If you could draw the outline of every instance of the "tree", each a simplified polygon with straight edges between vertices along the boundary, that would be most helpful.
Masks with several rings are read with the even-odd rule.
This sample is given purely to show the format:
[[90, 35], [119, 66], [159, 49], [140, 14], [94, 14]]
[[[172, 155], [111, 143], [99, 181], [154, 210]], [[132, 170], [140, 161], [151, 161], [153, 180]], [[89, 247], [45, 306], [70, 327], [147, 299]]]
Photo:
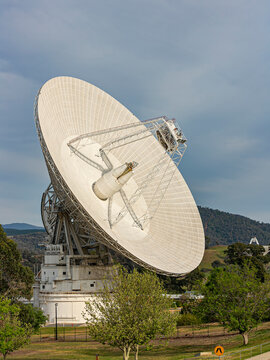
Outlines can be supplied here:
[[256, 269], [246, 266], [240, 267], [236, 265], [231, 265], [223, 268], [217, 268], [212, 271], [208, 280], [201, 290], [204, 297], [198, 308], [198, 313], [204, 319], [214, 317], [220, 323], [230, 331], [239, 331], [243, 338], [244, 345], [248, 344], [248, 333], [261, 322], [268, 307], [267, 300], [270, 291], [269, 284], [269, 280], [262, 284], [258, 279], [256, 273]]
[[194, 288], [197, 289], [198, 285], [199, 284], [204, 280], [205, 276], [204, 272], [197, 267], [196, 269], [186, 275], [185, 278], [181, 279], [178, 283], [181, 290], [190, 291], [194, 289]]
[[239, 243], [239, 242], [228, 246], [227, 250], [225, 250], [226, 257], [225, 262], [229, 264], [236, 264], [240, 266], [242, 266], [246, 259], [252, 257], [257, 258], [264, 262], [264, 256], [263, 258], [264, 250], [265, 252], [264, 247], [260, 245]]
[[158, 278], [154, 273], [147, 272], [139, 273], [135, 268], [132, 273], [128, 273], [124, 268], [117, 267], [113, 269], [112, 282], [104, 282], [104, 290], [97, 297], [86, 304], [86, 311], [84, 316], [87, 321], [89, 332], [92, 337], [103, 344], [108, 344], [112, 346], [117, 347], [123, 351], [123, 360], [129, 360], [130, 351], [135, 350], [135, 359], [138, 359], [139, 346], [147, 343], [159, 335], [168, 335], [175, 330], [176, 317], [168, 311], [173, 301], [165, 295], [165, 291]]
[[211, 240], [208, 236], [205, 236], [205, 249], [209, 249], [210, 248]]
[[32, 286], [34, 282], [34, 276], [30, 268], [23, 266], [21, 262], [21, 255], [17, 248], [16, 244], [12, 239], [8, 239], [1, 225], [0, 226], [0, 295], [3, 295], [13, 299], [20, 297], [25, 297], [30, 299], [32, 295]]
[[40, 326], [45, 324], [47, 320], [47, 318], [44, 314], [42, 310], [39, 308], [33, 307], [32, 304], [28, 304], [18, 303], [19, 309], [20, 310], [19, 314], [19, 318], [22, 324], [30, 324], [33, 329], [33, 331], [37, 332], [40, 328]]
[[266, 272], [264, 265], [269, 261], [268, 257], [263, 256], [264, 252], [264, 247], [260, 245], [250, 244], [247, 245], [242, 243], [234, 243], [236, 244], [229, 245], [225, 253], [226, 254], [225, 263], [238, 265], [243, 268], [245, 266], [256, 268], [257, 277], [263, 282], [265, 280]]
[[11, 304], [11, 300], [4, 298], [0, 298], [0, 352], [2, 353], [4, 360], [6, 359], [7, 355], [16, 350], [28, 342], [30, 337], [32, 333], [32, 329], [30, 325], [26, 324], [22, 325], [19, 319], [19, 315], [20, 309], [16, 304]]
[[219, 260], [214, 260], [211, 264], [212, 268], [222, 267], [225, 265]]
[[204, 272], [198, 268], [196, 268], [196, 269], [189, 273], [183, 277], [179, 278], [166, 276], [164, 275], [159, 275], [157, 276], [161, 279], [164, 286], [167, 291], [171, 293], [183, 293], [186, 291], [190, 291], [197, 288], [198, 284], [204, 280], [205, 276]]

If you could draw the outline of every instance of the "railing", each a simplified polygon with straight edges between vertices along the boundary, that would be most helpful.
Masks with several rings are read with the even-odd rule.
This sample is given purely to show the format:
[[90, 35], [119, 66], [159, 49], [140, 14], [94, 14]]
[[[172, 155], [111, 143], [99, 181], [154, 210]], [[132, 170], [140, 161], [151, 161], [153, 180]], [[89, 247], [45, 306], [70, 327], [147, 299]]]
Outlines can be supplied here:
[[[194, 338], [215, 337], [232, 336], [237, 334], [235, 333], [229, 333], [222, 327], [217, 324], [205, 324], [198, 326], [184, 326], [178, 327], [175, 333], [171, 338], [187, 339]], [[58, 341], [75, 342], [94, 341], [89, 337], [87, 326], [62, 326], [60, 324], [57, 328], [57, 335]], [[225, 354], [219, 358], [221, 360], [244, 360], [257, 355], [270, 351], [270, 341], [258, 345], [234, 351], [227, 352], [225, 347]], [[55, 341], [55, 327], [44, 327], [40, 329], [39, 333], [32, 336], [31, 342], [40, 342]], [[183, 359], [185, 360], [206, 360], [219, 359], [215, 354], [208, 356], [189, 356]], [[269, 329], [270, 324], [269, 322], [257, 327], [259, 329]]]
[[176, 338], [196, 338], [209, 337], [228, 336], [232, 336], [237, 334], [237, 332], [228, 332], [225, 328], [221, 326], [216, 323], [215, 323], [210, 324], [193, 325], [181, 326], [177, 327], [177, 329], [173, 337]]
[[[63, 326], [58, 326], [57, 329], [57, 340], [59, 341], [74, 342], [92, 341], [88, 333], [88, 330], [86, 326], [80, 327], [76, 326], [72, 327], [68, 326], [69, 327]], [[44, 327], [46, 328], [41, 328], [38, 334], [34, 334], [31, 339], [31, 342], [39, 342], [54, 341], [56, 340], [55, 327]]]
[[[232, 336], [236, 334], [229, 332], [221, 326], [216, 324], [205, 324], [198, 326], [184, 326], [178, 327], [174, 335], [169, 338], [186, 338], [184, 339], [193, 338], [213, 337], [226, 336]], [[83, 326], [64, 326], [58, 325], [57, 330], [57, 337], [59, 341], [91, 341], [90, 337], [87, 330], [87, 327]], [[38, 334], [33, 335], [31, 340], [32, 342], [47, 341], [55, 341], [55, 327], [44, 327], [40, 329]]]

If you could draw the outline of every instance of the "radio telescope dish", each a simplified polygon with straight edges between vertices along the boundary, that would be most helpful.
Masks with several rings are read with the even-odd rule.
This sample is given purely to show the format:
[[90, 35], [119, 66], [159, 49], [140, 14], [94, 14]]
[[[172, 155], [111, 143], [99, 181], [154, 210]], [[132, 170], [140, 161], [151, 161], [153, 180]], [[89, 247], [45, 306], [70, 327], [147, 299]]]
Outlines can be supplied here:
[[66, 249], [71, 254], [79, 257], [88, 256], [95, 241], [119, 252], [138, 264], [162, 274], [175, 276], [186, 274], [198, 266], [204, 253], [204, 233], [199, 213], [193, 197], [178, 168], [186, 147], [186, 139], [174, 119], [169, 119], [164, 116], [144, 121], [140, 121], [125, 107], [107, 93], [87, 82], [69, 77], [57, 77], [46, 82], [37, 95], [35, 107], [35, 121], [43, 153], [51, 180], [51, 185], [43, 196], [42, 204], [42, 216], [47, 232], [52, 235], [54, 244], [61, 241], [57, 233], [57, 224], [61, 223], [68, 238]]

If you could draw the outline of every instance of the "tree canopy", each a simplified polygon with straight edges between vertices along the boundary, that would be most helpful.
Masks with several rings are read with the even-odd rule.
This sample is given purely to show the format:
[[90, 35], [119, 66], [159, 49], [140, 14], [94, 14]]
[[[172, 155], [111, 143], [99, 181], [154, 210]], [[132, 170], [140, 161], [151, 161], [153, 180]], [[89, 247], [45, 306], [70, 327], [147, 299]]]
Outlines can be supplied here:
[[265, 266], [270, 260], [268, 255], [264, 256], [264, 247], [260, 245], [252, 244], [234, 243], [236, 244], [229, 245], [225, 253], [226, 254], [225, 263], [237, 265], [243, 268], [244, 266], [253, 267], [256, 271], [257, 276], [261, 281], [265, 280], [266, 273]]
[[20, 309], [18, 305], [12, 304], [10, 299], [2, 298], [0, 300], [0, 353], [2, 353], [4, 359], [6, 359], [7, 355], [27, 343], [32, 333], [32, 327], [28, 324], [22, 324], [19, 319], [19, 315]]
[[113, 274], [112, 281], [109, 283], [104, 282], [104, 289], [100, 295], [87, 303], [86, 310], [84, 316], [87, 321], [90, 335], [99, 342], [120, 348], [123, 352], [123, 356], [125, 360], [129, 358], [130, 351], [134, 350], [136, 360], [138, 357], [139, 346], [147, 343], [159, 335], [164, 335], [169, 334], [175, 329], [176, 317], [168, 311], [172, 302], [170, 298], [165, 295], [165, 291], [158, 278], [154, 273], [147, 272], [139, 273], [136, 269], [131, 273], [120, 267], [115, 267]]
[[29, 268], [22, 265], [21, 260], [21, 255], [17, 248], [16, 244], [12, 239], [8, 239], [1, 225], [0, 226], [0, 295], [4, 295], [14, 299], [20, 297], [24, 297], [30, 299], [32, 295], [32, 287], [34, 280], [34, 276], [32, 272]]
[[20, 311], [19, 312], [19, 320], [20, 320], [22, 324], [30, 324], [33, 329], [33, 331], [37, 332], [40, 328], [41, 325], [45, 325], [47, 318], [44, 314], [42, 310], [40, 308], [34, 307], [30, 304], [16, 303], [16, 305], [18, 305]]
[[242, 268], [236, 265], [232, 265], [222, 268], [217, 268], [212, 271], [208, 280], [201, 290], [204, 297], [197, 309], [198, 314], [205, 319], [214, 318], [230, 331], [238, 331], [243, 337], [243, 341], [245, 345], [248, 343], [248, 333], [260, 322], [261, 322], [268, 307], [267, 299], [270, 291], [270, 285], [269, 280], [262, 284], [258, 279], [256, 269], [244, 265]]
[[162, 281], [166, 290], [171, 293], [183, 293], [187, 291], [190, 291], [197, 287], [198, 283], [202, 282], [204, 280], [205, 276], [204, 272], [197, 267], [196, 269], [189, 273], [184, 277], [180, 278], [167, 276], [163, 275], [158, 275], [159, 277]]

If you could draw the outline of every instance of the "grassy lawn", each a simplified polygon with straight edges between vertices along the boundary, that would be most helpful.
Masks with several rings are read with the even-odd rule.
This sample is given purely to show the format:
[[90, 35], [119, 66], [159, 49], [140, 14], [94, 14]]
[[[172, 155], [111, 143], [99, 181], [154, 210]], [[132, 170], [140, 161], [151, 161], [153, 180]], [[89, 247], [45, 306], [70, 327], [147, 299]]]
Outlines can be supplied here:
[[[43, 341], [30, 344], [21, 350], [15, 352], [8, 357], [14, 359], [20, 360], [24, 359], [39, 360], [45, 359], [56, 360], [60, 359], [65, 360], [71, 359], [75, 360], [88, 359], [96, 360], [96, 354], [99, 354], [99, 360], [118, 360], [122, 359], [122, 353], [117, 349], [102, 345], [96, 342], [91, 341], [85, 342], [55, 342], [51, 341], [45, 342]], [[192, 358], [196, 354], [203, 351], [213, 351], [215, 346], [220, 344], [224, 346], [225, 350], [225, 354], [229, 352], [242, 350], [246, 349], [242, 345], [242, 338], [238, 335], [233, 336], [194, 338], [183, 338], [173, 339], [167, 342], [155, 343], [150, 350], [142, 349], [139, 358], [141, 360], [176, 360]], [[270, 341], [269, 323], [251, 334], [248, 348]], [[251, 356], [250, 350], [242, 355], [242, 360]], [[239, 354], [225, 358], [234, 360], [239, 359]], [[270, 351], [270, 344], [263, 347], [263, 351]], [[252, 351], [252, 355], [259, 353], [260, 347]], [[133, 359], [133, 355], [129, 358]]]
[[207, 269], [212, 270], [212, 266], [211, 265], [213, 261], [218, 260], [222, 263], [224, 263], [224, 260], [225, 256], [224, 252], [227, 248], [227, 246], [221, 245], [217, 245], [205, 250], [204, 256], [202, 261], [199, 267], [200, 269], [204, 268]]

